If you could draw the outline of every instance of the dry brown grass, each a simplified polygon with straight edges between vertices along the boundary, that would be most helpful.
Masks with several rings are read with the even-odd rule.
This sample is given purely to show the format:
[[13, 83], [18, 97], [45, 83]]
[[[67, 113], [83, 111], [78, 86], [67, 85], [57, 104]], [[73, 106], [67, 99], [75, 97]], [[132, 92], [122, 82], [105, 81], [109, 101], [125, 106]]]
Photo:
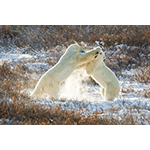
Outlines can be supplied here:
[[[19, 92], [25, 88], [28, 88], [35, 82], [30, 79], [29, 81], [29, 77], [24, 75], [23, 72], [24, 71], [20, 66], [16, 67], [12, 70], [10, 66], [5, 62], [4, 63], [0, 69], [1, 76], [0, 81], [1, 79], [0, 96], [1, 94], [0, 101], [0, 118], [3, 118], [0, 124], [10, 124], [5, 121], [5, 119], [8, 119], [15, 120], [11, 122], [11, 124], [36, 125], [109, 125], [130, 124], [138, 124], [138, 123], [132, 114], [125, 114], [121, 119], [117, 118], [112, 115], [107, 115], [104, 111], [102, 116], [98, 115], [103, 113], [97, 111], [93, 114], [89, 112], [86, 110], [89, 114], [88, 116], [83, 116], [83, 111], [85, 114], [85, 110], [82, 110], [81, 106], [79, 112], [78, 112], [74, 110], [75, 109], [69, 110], [70, 109], [63, 110], [61, 106], [47, 108], [47, 106], [45, 105], [38, 105], [33, 102], [28, 96], [28, 95], [24, 93]], [[110, 108], [110, 112], [114, 113], [119, 110], [117, 110], [111, 106]], [[11, 99], [10, 103], [7, 99]], [[19, 123], [15, 121], [17, 121], [18, 119]]]
[[[149, 60], [147, 47], [150, 43], [150, 26], [0, 26], [0, 30], [1, 46], [7, 46], [30, 47], [31, 50], [44, 48], [44, 50], [48, 50], [49, 55], [58, 59], [54, 60], [47, 60], [48, 65], [53, 65], [57, 62], [60, 57], [59, 52], [63, 51], [62, 50], [62, 46], [57, 48], [57, 52], [53, 51], [53, 47], [57, 45], [62, 45], [65, 47], [72, 43], [73, 39], [78, 42], [85, 41], [91, 45], [94, 45], [96, 40], [105, 42], [106, 50], [110, 52], [112, 51], [112, 54], [109, 56], [111, 59], [106, 60], [106, 64], [113, 70], [119, 73], [123, 69], [139, 68], [139, 72], [134, 80], [144, 83], [150, 83], [150, 73]], [[117, 118], [112, 115], [107, 115], [104, 111], [102, 116], [101, 114], [102, 112], [96, 112], [92, 115], [89, 111], [89, 116], [82, 116], [83, 111], [81, 107], [80, 112], [76, 112], [74, 109], [70, 110], [63, 110], [60, 106], [47, 109], [46, 106], [38, 105], [31, 101], [27, 94], [20, 92], [24, 89], [34, 88], [37, 81], [34, 79], [28, 76], [28, 73], [33, 73], [33, 71], [29, 70], [25, 65], [17, 63], [11, 68], [10, 64], [8, 64], [6, 60], [0, 67], [0, 84], [1, 82], [0, 91], [0, 118], [3, 118], [1, 124], [7, 124], [4, 119], [8, 119], [17, 120], [21, 122], [19, 124], [40, 124], [47, 125], [45, 124], [57, 125], [62, 124], [79, 125], [102, 125], [139, 124], [135, 117], [132, 113], [125, 113], [124, 115]], [[115, 43], [121, 44], [122, 43], [132, 46], [132, 45], [136, 45], [139, 47], [126, 49], [120, 49], [121, 53], [117, 54], [114, 54], [115, 50], [113, 50], [108, 46], [115, 45]], [[142, 97], [150, 97], [150, 92], [146, 89], [145, 89]], [[111, 107], [109, 111], [113, 114], [118, 110]], [[124, 54], [124, 58], [120, 58], [122, 54]], [[9, 99], [13, 100], [9, 103], [7, 100]], [[18, 124], [15, 120], [12, 124]], [[146, 55], [142, 58], [140, 54]]]
[[150, 83], [150, 59], [149, 55], [150, 49], [145, 47], [134, 47], [125, 45], [120, 48], [119, 49], [119, 53], [115, 46], [113, 47], [112, 45], [111, 47], [106, 49], [105, 52], [107, 58], [105, 61], [106, 65], [115, 72], [118, 76], [122, 76], [122, 74], [121, 73], [125, 71], [123, 70], [127, 70], [136, 69], [137, 71], [133, 77], [130, 77], [131, 80], [137, 81], [140, 83], [144, 83], [146, 84]]
[[8, 25], [6, 26], [0, 26], [0, 31], [1, 45], [7, 46], [14, 45], [21, 47], [29, 46], [34, 49], [43, 49], [41, 48], [47, 49], [51, 48], [55, 46], [64, 44], [68, 46], [74, 40], [78, 42], [85, 41], [91, 44], [96, 42], [94, 41], [100, 41], [104, 42], [106, 47], [112, 46], [116, 43], [120, 44], [123, 43], [129, 45], [140, 46], [145, 45], [149, 45], [150, 43], [150, 26], [136, 25], [82, 25], [56, 25], [30, 26], [31, 25], [21, 26], [20, 25], [14, 26]]
[[32, 87], [33, 89], [33, 84], [37, 83], [36, 82], [33, 78], [32, 81], [30, 77], [26, 75], [26, 72], [27, 70], [23, 68], [18, 64], [16, 64], [16, 66], [12, 68], [11, 67], [9, 64], [8, 65], [6, 60], [2, 65], [1, 67], [0, 65], [0, 74], [1, 78], [0, 79], [1, 84], [0, 89], [0, 98], [3, 98], [8, 97], [14, 99], [14, 98], [18, 98], [21, 91], [22, 90], [27, 88], [31, 88]]
[[[0, 118], [7, 119], [11, 119], [20, 121], [20, 124], [27, 125], [131, 125], [138, 124], [137, 120], [135, 118], [132, 114], [128, 113], [124, 114], [123, 118], [122, 116], [121, 116], [117, 118], [112, 115], [105, 115], [105, 113], [104, 112], [104, 116], [99, 116], [99, 115], [98, 111], [93, 114], [89, 114], [88, 116], [84, 116], [82, 115], [82, 111], [78, 112], [77, 112], [73, 110], [63, 110], [60, 106], [52, 108], [51, 106], [48, 110], [46, 107], [37, 105], [28, 101], [28, 97], [20, 97], [20, 98], [19, 102], [17, 99], [10, 103], [6, 102], [0, 102]], [[116, 112], [116, 110], [110, 107], [110, 111], [115, 112]], [[15, 124], [19, 124], [17, 123], [12, 123]], [[2, 125], [4, 122], [3, 120]]]
[[136, 80], [141, 83], [150, 83], [150, 67], [146, 68], [145, 70], [145, 68], [141, 68], [139, 73], [137, 74], [136, 75]]

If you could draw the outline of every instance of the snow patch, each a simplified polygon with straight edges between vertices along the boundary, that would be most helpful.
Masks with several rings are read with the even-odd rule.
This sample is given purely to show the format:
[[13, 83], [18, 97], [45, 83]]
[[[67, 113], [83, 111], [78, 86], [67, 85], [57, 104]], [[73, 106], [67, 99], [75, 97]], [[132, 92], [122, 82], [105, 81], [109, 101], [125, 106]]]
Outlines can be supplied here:
[[[71, 75], [66, 81], [61, 84], [60, 89], [59, 98], [55, 101], [48, 100], [46, 96], [44, 99], [30, 100], [40, 105], [45, 105], [48, 107], [46, 108], [58, 106], [60, 104], [63, 109], [74, 109], [79, 112], [79, 107], [86, 111], [82, 113], [85, 115], [88, 115], [88, 113], [93, 113], [96, 111], [100, 112], [99, 116], [111, 115], [117, 118], [127, 114], [130, 115], [130, 114], [134, 115], [139, 123], [140, 124], [144, 123], [145, 124], [150, 125], [150, 98], [145, 98], [141, 96], [143, 95], [138, 95], [138, 91], [142, 93], [145, 89], [150, 90], [150, 84], [139, 83], [135, 81], [131, 81], [129, 80], [132, 75], [133, 78], [137, 71], [135, 68], [130, 70], [124, 70], [123, 74], [128, 76], [124, 78], [119, 78], [119, 82], [121, 87], [124, 91], [123, 93], [121, 90], [119, 97], [116, 101], [103, 101], [100, 92], [101, 87], [98, 85], [86, 84], [86, 82], [89, 79], [83, 70], [78, 70], [74, 71]], [[43, 50], [39, 51], [33, 55], [31, 54], [21, 54], [26, 51], [18, 48], [9, 49], [7, 53], [0, 47], [0, 65], [3, 61], [7, 60], [14, 64], [18, 62], [25, 65], [29, 69], [35, 71], [34, 73], [28, 75], [32, 78], [38, 80], [42, 74], [41, 71], [45, 71], [52, 67], [45, 63], [48, 60], [56, 60], [56, 57], [49, 56], [49, 53]], [[129, 47], [123, 44], [116, 46], [116, 51], [113, 53], [119, 54], [121, 49], [126, 49]], [[22, 93], [26, 93], [31, 96], [33, 89], [25, 89], [20, 92]], [[6, 120], [0, 119], [0, 124], [2, 120], [7, 124], [12, 123], [12, 121], [8, 119]], [[57, 54], [56, 48], [58, 49], [62, 48], [58, 46], [52, 50]], [[24, 59], [28, 61], [32, 59], [33, 63], [27, 62], [24, 64]], [[124, 59], [124, 54], [120, 56]], [[9, 102], [13, 101], [10, 98], [8, 101]], [[63, 50], [59, 52], [62, 55]], [[86, 45], [82, 42], [81, 44]], [[82, 81], [86, 81], [84, 83]], [[37, 75], [36, 70], [38, 73]]]
[[44, 63], [28, 63], [24, 65], [30, 70], [31, 70], [39, 71], [44, 70], [42, 71], [47, 70], [53, 66], [48, 66], [48, 64]]

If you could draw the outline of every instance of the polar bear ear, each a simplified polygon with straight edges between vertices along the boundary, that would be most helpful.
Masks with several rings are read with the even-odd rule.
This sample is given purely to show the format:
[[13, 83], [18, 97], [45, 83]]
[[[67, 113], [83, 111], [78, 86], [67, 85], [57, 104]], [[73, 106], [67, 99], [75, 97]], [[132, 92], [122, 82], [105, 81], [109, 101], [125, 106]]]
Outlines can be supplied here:
[[76, 47], [77, 45], [79, 49], [83, 48], [75, 41], [74, 40]]
[[75, 41], [74, 40], [76, 46], [77, 44], [78, 47], [78, 52], [85, 53], [85, 49], [81, 46]]
[[74, 44], [78, 45], [79, 47], [79, 45], [74, 39]]

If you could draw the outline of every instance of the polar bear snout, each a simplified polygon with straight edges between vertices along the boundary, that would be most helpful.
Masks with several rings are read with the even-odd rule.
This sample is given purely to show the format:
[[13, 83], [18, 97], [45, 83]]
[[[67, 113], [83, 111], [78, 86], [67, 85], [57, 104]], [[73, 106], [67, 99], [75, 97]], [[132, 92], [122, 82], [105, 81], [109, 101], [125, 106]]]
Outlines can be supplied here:
[[93, 58], [97, 58], [99, 53], [100, 52], [96, 52], [95, 57]]
[[104, 60], [105, 59], [105, 55], [103, 51], [99, 51], [101, 52], [96, 52], [94, 59], [95, 57], [95, 59], [99, 59]]

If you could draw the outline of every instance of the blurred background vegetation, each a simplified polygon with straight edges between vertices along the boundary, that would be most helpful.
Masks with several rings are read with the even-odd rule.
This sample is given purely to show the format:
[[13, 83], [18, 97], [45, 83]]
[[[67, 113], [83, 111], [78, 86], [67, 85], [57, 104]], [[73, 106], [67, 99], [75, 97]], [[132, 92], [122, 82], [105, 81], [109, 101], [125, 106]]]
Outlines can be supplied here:
[[104, 43], [106, 48], [107, 47], [112, 46], [116, 44], [126, 44], [130, 46], [149, 46], [150, 42], [150, 26], [148, 25], [1, 25], [0, 28], [0, 45], [3, 46], [11, 46], [24, 47], [28, 46], [34, 49], [38, 50], [42, 48], [46, 50], [55, 46], [63, 44], [67, 46], [73, 42], [74, 40], [78, 42], [84, 41], [89, 43], [91, 44], [96, 42], [94, 41], [99, 41]]

